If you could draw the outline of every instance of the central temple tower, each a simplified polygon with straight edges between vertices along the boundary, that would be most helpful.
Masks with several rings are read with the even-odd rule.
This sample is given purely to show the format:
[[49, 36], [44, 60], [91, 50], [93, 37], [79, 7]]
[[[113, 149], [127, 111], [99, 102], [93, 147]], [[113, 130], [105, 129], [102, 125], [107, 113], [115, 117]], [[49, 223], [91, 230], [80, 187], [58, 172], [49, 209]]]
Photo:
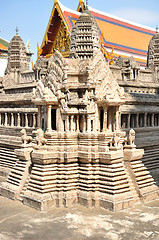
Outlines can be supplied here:
[[99, 28], [96, 21], [94, 17], [89, 10], [84, 10], [86, 11], [82, 14], [80, 16], [78, 20], [73, 28], [71, 33], [70, 50], [70, 58], [75, 58], [86, 59], [91, 58], [99, 51], [101, 47], [100, 42], [100, 37]]

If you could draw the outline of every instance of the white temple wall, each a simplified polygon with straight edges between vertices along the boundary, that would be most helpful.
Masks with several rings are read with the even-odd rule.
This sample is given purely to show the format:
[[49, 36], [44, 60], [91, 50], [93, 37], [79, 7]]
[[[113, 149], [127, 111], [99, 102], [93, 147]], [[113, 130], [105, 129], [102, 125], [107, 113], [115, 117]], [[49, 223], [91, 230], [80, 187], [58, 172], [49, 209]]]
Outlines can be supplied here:
[[3, 77], [5, 72], [5, 70], [7, 66], [7, 59], [0, 59], [0, 77]]

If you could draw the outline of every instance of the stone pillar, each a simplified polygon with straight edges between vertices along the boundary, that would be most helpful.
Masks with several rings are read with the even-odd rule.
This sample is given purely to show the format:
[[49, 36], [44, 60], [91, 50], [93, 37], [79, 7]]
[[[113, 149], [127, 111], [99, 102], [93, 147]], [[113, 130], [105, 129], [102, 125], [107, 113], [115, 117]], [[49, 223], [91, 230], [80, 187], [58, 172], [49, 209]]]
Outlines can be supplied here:
[[37, 114], [33, 113], [33, 122], [32, 127], [36, 127], [36, 115]]
[[87, 115], [87, 132], [90, 133], [91, 131], [91, 120], [89, 115]]
[[61, 132], [62, 131], [63, 133], [64, 129], [61, 113], [60, 110], [60, 108], [57, 108], [56, 111], [56, 129], [59, 133], [59, 130]]
[[9, 114], [5, 113], [5, 124], [3, 125], [7, 126], [8, 119], [8, 115]]
[[119, 115], [120, 117], [119, 111], [119, 107], [120, 106], [116, 107], [116, 127], [115, 125], [116, 129], [117, 131], [120, 127], [119, 122]]
[[41, 129], [41, 106], [38, 106], [38, 120], [37, 127]]
[[136, 119], [136, 127], [139, 128], [139, 114], [137, 114]]
[[67, 125], [65, 127], [67, 133], [69, 130], [69, 116], [67, 114], [66, 119], [65, 123]]
[[127, 128], [130, 128], [130, 120], [131, 114], [128, 114], [128, 117]]
[[144, 116], [144, 127], [147, 127], [147, 113], [145, 113]]
[[26, 112], [25, 115], [25, 127], [28, 127], [28, 116]]
[[76, 122], [77, 120], [76, 124], [77, 126], [77, 130], [75, 131], [79, 132], [79, 115], [77, 115], [77, 119]]
[[74, 116], [72, 114], [71, 116], [71, 129], [69, 130], [73, 131], [74, 129], [74, 122], [73, 119], [74, 121]]
[[106, 132], [107, 128], [107, 109], [109, 109], [105, 106], [104, 107], [103, 121], [103, 132]]
[[14, 125], [14, 116], [12, 112], [11, 114], [11, 127], [15, 126]]
[[83, 132], [87, 131], [86, 130], [86, 118], [84, 114], [83, 116]]
[[154, 114], [152, 114], [151, 122], [152, 122], [151, 126], [154, 127]]
[[20, 113], [17, 113], [17, 126], [20, 127]]
[[111, 132], [112, 130], [112, 123], [110, 113], [108, 116], [108, 128]]
[[47, 108], [47, 131], [52, 131], [51, 120], [51, 110], [52, 106], [50, 105], [48, 105]]

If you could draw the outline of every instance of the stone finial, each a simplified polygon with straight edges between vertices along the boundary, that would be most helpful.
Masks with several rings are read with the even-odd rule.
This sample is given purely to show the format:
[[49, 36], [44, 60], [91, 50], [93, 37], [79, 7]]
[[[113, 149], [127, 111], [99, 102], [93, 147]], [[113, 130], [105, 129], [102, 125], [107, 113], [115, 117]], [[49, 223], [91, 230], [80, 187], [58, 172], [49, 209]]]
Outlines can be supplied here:
[[31, 136], [27, 136], [26, 131], [27, 130], [23, 129], [20, 131], [22, 143], [24, 147], [28, 146], [32, 141], [32, 137]]
[[20, 34], [17, 32], [19, 31], [17, 26], [16, 28], [16, 35]]
[[156, 33], [158, 33], [158, 25], [156, 25]]

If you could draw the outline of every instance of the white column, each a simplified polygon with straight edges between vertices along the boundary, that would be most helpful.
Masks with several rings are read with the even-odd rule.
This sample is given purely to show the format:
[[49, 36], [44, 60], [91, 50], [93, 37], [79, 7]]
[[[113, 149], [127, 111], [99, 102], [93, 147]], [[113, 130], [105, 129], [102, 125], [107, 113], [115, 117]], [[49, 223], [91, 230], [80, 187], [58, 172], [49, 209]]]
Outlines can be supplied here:
[[76, 131], [79, 132], [79, 115], [77, 115], [76, 123], [77, 129]]
[[116, 107], [116, 126], [115, 127], [117, 131], [120, 127], [119, 126], [119, 107]]
[[111, 132], [112, 130], [112, 123], [110, 114], [109, 113], [108, 120], [108, 127]]
[[127, 128], [130, 128], [130, 120], [131, 114], [128, 114], [128, 117]]
[[69, 130], [69, 116], [67, 114], [66, 119], [65, 123], [67, 125], [65, 127], [67, 133]]
[[74, 116], [72, 114], [71, 116], [71, 129], [69, 130], [73, 131], [74, 127], [73, 126], [74, 122], [73, 121]]
[[8, 118], [7, 120], [8, 116], [6, 112], [5, 115], [5, 124], [3, 125], [7, 126], [7, 122]]
[[17, 113], [17, 126], [20, 127], [20, 113]]
[[12, 112], [11, 114], [11, 124], [12, 128], [14, 125], [14, 116]]
[[38, 106], [38, 120], [37, 127], [41, 129], [41, 106]]
[[84, 114], [83, 116], [83, 132], [87, 131], [86, 130], [86, 119]]
[[103, 132], [106, 132], [107, 128], [107, 109], [109, 109], [105, 106], [104, 107], [103, 121]]
[[25, 127], [28, 127], [28, 116], [26, 112], [25, 115]]
[[90, 134], [91, 130], [91, 122], [90, 115], [87, 115], [87, 132], [89, 132]]
[[51, 107], [52, 109], [51, 105], [48, 105], [47, 108], [47, 131], [52, 131], [51, 120]]
[[136, 119], [136, 127], [139, 128], [139, 114], [137, 114]]
[[33, 113], [33, 125], [31, 126], [36, 127], [36, 115], [37, 114]]
[[145, 113], [144, 116], [144, 127], [147, 127], [147, 113]]

